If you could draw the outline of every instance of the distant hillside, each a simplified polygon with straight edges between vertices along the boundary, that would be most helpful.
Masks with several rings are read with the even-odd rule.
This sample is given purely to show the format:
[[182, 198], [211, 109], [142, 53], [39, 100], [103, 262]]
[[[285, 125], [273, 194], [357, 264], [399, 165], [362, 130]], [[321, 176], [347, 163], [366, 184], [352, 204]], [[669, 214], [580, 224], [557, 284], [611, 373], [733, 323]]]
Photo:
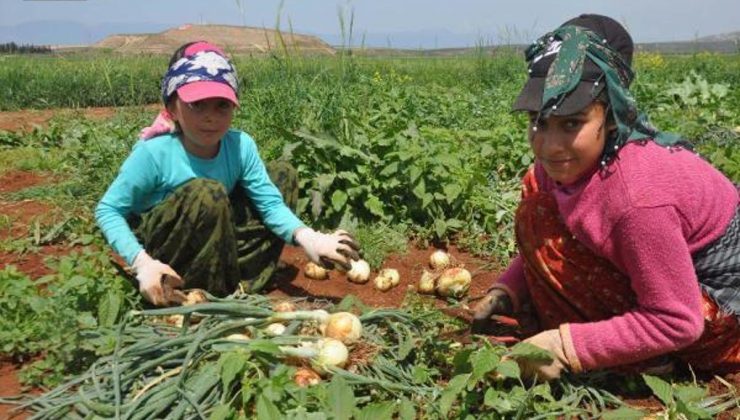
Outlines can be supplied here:
[[[268, 29], [221, 25], [185, 25], [180, 27], [153, 34], [130, 34], [112, 35], [92, 45], [91, 48], [100, 48], [109, 49], [120, 53], [137, 54], [141, 53], [164, 54], [171, 53], [184, 43], [199, 40], [206, 40], [220, 46], [230, 53], [264, 53], [274, 49], [282, 48], [280, 39], [277, 31]], [[297, 50], [303, 53], [335, 55], [335, 50], [329, 45], [317, 37], [297, 34], [282, 33], [283, 41], [288, 49]]]
[[740, 31], [736, 31], [734, 32], [727, 33], [716, 35], [708, 36], [697, 38], [696, 42], [723, 42], [727, 41], [734, 42], [740, 42]]

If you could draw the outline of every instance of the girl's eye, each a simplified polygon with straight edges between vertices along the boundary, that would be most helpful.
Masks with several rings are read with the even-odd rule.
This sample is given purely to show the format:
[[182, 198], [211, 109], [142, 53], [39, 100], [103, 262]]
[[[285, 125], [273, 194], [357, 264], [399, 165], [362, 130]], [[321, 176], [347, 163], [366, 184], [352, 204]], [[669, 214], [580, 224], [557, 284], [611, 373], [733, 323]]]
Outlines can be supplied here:
[[232, 109], [233, 106], [231, 102], [224, 100], [223, 101], [219, 101], [217, 105], [217, 108], [222, 111], [226, 111]]
[[574, 130], [579, 128], [582, 124], [580, 120], [574, 120], [566, 120], [564, 123], [564, 127], [568, 130]]
[[201, 112], [201, 111], [205, 110], [206, 106], [205, 101], [200, 100], [202, 101], [197, 101], [189, 103], [190, 108], [194, 110], [195, 111]]

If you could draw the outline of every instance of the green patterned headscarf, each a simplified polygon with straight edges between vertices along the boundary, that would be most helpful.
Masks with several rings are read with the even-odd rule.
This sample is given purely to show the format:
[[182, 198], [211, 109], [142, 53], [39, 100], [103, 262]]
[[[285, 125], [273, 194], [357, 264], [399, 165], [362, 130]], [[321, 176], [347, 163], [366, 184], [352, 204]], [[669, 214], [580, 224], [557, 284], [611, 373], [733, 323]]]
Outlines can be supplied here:
[[529, 46], [525, 53], [527, 61], [531, 62], [551, 49], [553, 42], [560, 42], [559, 49], [547, 72], [538, 119], [547, 118], [580, 83], [583, 72], [584, 62], [588, 58], [604, 72], [602, 78], [593, 83], [606, 83], [609, 106], [617, 127], [615, 134], [608, 137], [601, 161], [602, 166], [608, 164], [616, 155], [619, 149], [628, 142], [652, 139], [657, 143], [666, 147], [680, 146], [692, 150], [691, 143], [677, 135], [659, 131], [649, 123], [647, 116], [639, 111], [635, 100], [628, 88], [634, 76], [633, 71], [620, 54], [610, 47], [601, 37], [591, 30], [577, 26], [566, 25], [544, 35]]

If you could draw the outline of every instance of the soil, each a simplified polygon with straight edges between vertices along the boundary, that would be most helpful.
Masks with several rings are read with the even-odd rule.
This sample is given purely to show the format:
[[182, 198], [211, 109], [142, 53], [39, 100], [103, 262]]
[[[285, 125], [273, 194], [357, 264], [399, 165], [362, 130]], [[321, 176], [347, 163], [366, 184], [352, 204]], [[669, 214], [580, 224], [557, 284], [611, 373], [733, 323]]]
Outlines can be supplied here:
[[[35, 128], [41, 128], [46, 127], [52, 118], [62, 118], [82, 115], [85, 118], [98, 121], [108, 119], [116, 115], [123, 107], [95, 107], [93, 108], [65, 109], [28, 110], [18, 111], [8, 111], [0, 112], [0, 130], [16, 132], [26, 132], [31, 131]], [[155, 110], [162, 106], [158, 104], [151, 104], [144, 107], [146, 109], [150, 109]]]
[[[374, 289], [372, 279], [377, 275], [377, 271], [371, 272], [370, 280], [364, 284], [355, 284], [346, 279], [346, 275], [336, 270], [330, 270], [328, 280], [313, 280], [305, 276], [303, 268], [308, 261], [303, 251], [296, 247], [286, 246], [281, 257], [285, 265], [269, 288], [268, 295], [275, 297], [310, 296], [315, 299], [322, 299], [337, 302], [348, 295], [354, 295], [371, 307], [397, 307], [401, 305], [408, 290], [415, 290], [424, 268], [428, 269], [427, 264], [431, 250], [410, 247], [406, 254], [393, 255], [386, 259], [383, 268], [393, 268], [399, 271], [400, 279], [399, 285], [385, 292]], [[495, 273], [478, 270], [485, 262], [460, 251], [453, 247], [448, 250], [458, 263], [473, 274], [471, 288], [469, 294], [472, 298], [482, 296], [495, 278]], [[435, 300], [444, 303], [440, 298]]]
[[[0, 360], [0, 397], [18, 395], [24, 391], [19, 382], [18, 378], [18, 374], [20, 367], [8, 361], [4, 361]], [[29, 416], [26, 414], [20, 414], [11, 416], [10, 412], [16, 407], [14, 406], [0, 404], [0, 419], [24, 419]]]

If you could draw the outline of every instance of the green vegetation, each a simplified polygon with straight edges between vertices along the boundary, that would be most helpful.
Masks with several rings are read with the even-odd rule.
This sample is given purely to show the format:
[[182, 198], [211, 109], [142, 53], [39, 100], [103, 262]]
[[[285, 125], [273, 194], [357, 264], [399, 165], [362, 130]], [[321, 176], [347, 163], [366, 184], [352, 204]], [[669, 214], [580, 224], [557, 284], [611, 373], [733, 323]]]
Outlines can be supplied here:
[[[379, 265], [387, 253], [403, 251], [408, 241], [451, 241], [503, 265], [514, 250], [512, 233], [513, 215], [519, 195], [518, 180], [531, 161], [525, 136], [525, 118], [508, 112], [524, 76], [522, 59], [503, 50], [492, 56], [482, 54], [451, 58], [371, 58], [346, 55], [321, 59], [279, 55], [266, 58], [237, 57], [242, 103], [233, 124], [254, 136], [265, 160], [288, 159], [301, 174], [300, 217], [318, 227], [346, 227], [357, 234], [373, 267]], [[116, 331], [131, 309], [142, 305], [123, 272], [117, 269], [93, 220], [92, 210], [135, 141], [139, 129], [150, 122], [154, 113], [139, 106], [159, 101], [159, 79], [168, 57], [73, 54], [61, 56], [0, 56], [0, 110], [65, 107], [124, 106], [114, 118], [97, 123], [80, 117], [53, 120], [48, 127], [25, 133], [0, 132], [0, 172], [16, 169], [45, 173], [56, 182], [0, 195], [2, 201], [37, 200], [54, 207], [60, 216], [32, 223], [21, 238], [0, 240], [0, 252], [29, 253], [44, 245], [85, 246], [82, 252], [47, 260], [51, 275], [33, 279], [10, 266], [0, 271], [0, 356], [19, 360], [38, 359], [25, 369], [25, 383], [55, 385], [85, 371], [95, 359], [107, 364], [121, 335]], [[388, 365], [407, 363], [400, 372], [377, 366], [384, 379], [429, 387], [422, 401], [339, 376], [307, 391], [285, 385], [293, 371], [276, 362], [267, 346], [234, 355], [206, 353], [184, 381], [200, 381], [200, 373], [220, 368], [222, 398], [205, 413], [216, 418], [238, 418], [239, 406], [250, 413], [294, 412], [295, 418], [408, 417], [400, 398], [433, 418], [595, 416], [619, 407], [619, 402], [596, 377], [574, 377], [549, 385], [523, 384], [512, 366], [499, 358], [507, 349], [478, 342], [463, 346], [439, 338], [439, 333], [461, 327], [410, 296], [401, 311], [408, 317], [382, 327], [398, 334], [385, 334], [382, 343], [394, 351]], [[695, 138], [699, 152], [734, 180], [740, 183], [740, 55], [667, 56], [645, 54], [636, 56], [637, 80], [634, 87], [638, 101], [659, 128]], [[705, 418], [718, 408], [737, 403], [733, 396], [709, 399], [697, 384], [672, 385], [651, 377], [635, 379], [661, 399], [672, 417]], [[347, 393], [342, 413], [308, 416], [313, 411], [326, 412], [336, 406], [333, 394]], [[643, 415], [622, 407], [611, 418], [638, 418]], [[9, 231], [14, 220], [0, 217], [0, 232]], [[111, 404], [112, 393], [94, 396]], [[426, 349], [410, 360], [411, 348]]]

